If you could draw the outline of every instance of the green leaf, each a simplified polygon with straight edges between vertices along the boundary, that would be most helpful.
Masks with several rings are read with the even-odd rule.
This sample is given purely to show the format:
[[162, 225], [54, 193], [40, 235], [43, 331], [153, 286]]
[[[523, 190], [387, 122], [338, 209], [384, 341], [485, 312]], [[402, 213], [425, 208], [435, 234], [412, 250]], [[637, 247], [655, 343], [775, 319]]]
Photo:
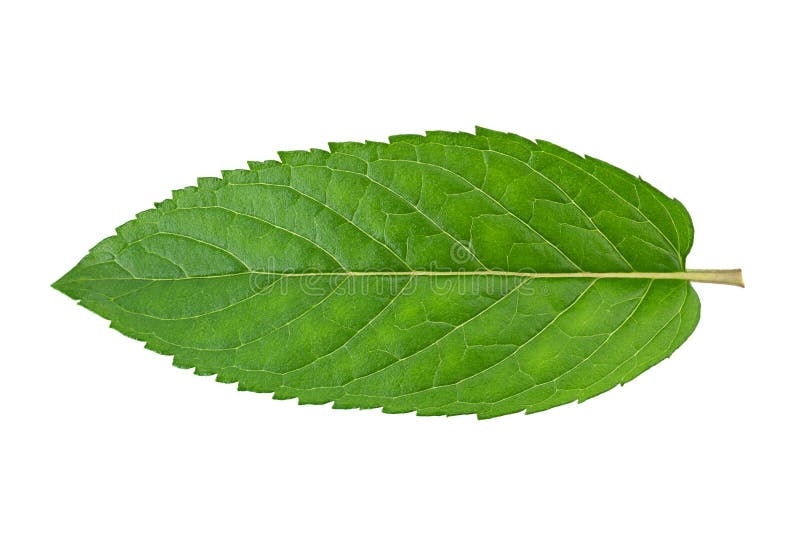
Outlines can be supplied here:
[[253, 392], [274, 392], [274, 397], [343, 408], [382, 408], [386, 412], [416, 412], [421, 415], [477, 414], [481, 419], [520, 411], [535, 412], [576, 400], [582, 401], [628, 381], [670, 355], [691, 334], [699, 318], [699, 301], [689, 279], [737, 283], [737, 273], [685, 272], [685, 260], [694, 239], [690, 217], [682, 205], [640, 179], [599, 160], [579, 156], [550, 143], [480, 128], [474, 134], [443, 132], [391, 137], [389, 143], [330, 143], [330, 150], [280, 152], [281, 161], [250, 162], [249, 169], [222, 172], [222, 179], [204, 178], [118, 228], [116, 235], [102, 241], [53, 286], [110, 321], [112, 327], [161, 354], [174, 355], [173, 364]]

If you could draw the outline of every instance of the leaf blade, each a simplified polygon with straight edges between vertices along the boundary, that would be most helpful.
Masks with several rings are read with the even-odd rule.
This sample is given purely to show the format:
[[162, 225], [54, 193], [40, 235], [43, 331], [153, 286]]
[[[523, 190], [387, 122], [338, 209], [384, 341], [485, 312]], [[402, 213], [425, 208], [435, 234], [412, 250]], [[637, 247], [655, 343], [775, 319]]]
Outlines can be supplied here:
[[[112, 322], [112, 326], [160, 353], [174, 355], [174, 365], [239, 384], [239, 389], [274, 393], [275, 398], [298, 398], [301, 403], [334, 403], [334, 407], [382, 407], [385, 411], [440, 415], [472, 413], [484, 418], [525, 410], [530, 413], [568, 402], [584, 400], [631, 379], [670, 354], [688, 337], [699, 319], [699, 300], [687, 280], [587, 278], [529, 278], [530, 271], [555, 274], [681, 272], [692, 242], [691, 221], [683, 206], [632, 175], [592, 158], [582, 158], [552, 144], [479, 128], [476, 135], [434, 131], [422, 136], [393, 136], [388, 143], [331, 143], [331, 151], [281, 152], [281, 162], [251, 162], [249, 170], [223, 172], [223, 180], [203, 179], [119, 228], [116, 236], [103, 241], [54, 286]], [[627, 318], [614, 331], [604, 331], [625, 313]]]

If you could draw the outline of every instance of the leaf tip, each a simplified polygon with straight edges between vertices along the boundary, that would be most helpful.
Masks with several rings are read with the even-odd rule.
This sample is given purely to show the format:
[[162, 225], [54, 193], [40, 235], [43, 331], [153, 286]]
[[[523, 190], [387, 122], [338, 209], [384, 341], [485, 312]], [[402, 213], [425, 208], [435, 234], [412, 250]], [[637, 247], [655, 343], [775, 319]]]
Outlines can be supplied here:
[[50, 287], [62, 293], [66, 294], [65, 289], [65, 279], [68, 275], [64, 275], [52, 283], [51, 282]]
[[50, 284], [50, 287], [72, 299], [78, 300], [77, 292], [75, 292], [74, 287], [70, 290], [70, 286], [75, 280], [75, 272], [78, 267], [77, 266], [72, 269]]

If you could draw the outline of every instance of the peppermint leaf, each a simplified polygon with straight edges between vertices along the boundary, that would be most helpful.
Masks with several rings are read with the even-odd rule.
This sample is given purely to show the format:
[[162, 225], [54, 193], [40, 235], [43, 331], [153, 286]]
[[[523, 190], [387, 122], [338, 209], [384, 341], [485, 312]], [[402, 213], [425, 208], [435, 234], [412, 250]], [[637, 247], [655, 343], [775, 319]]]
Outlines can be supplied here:
[[741, 285], [741, 271], [686, 271], [684, 262], [694, 240], [691, 219], [683, 206], [640, 179], [599, 160], [579, 156], [550, 143], [480, 128], [473, 134], [440, 131], [391, 137], [389, 143], [330, 143], [330, 150], [282, 152], [279, 161], [250, 162], [249, 169], [222, 172], [222, 179], [204, 178], [119, 227], [115, 235], [102, 241], [53, 286], [111, 322], [112, 327], [161, 354], [172, 355], [174, 364], [254, 392], [272, 392], [276, 398], [343, 408], [381, 408], [386, 412], [416, 412], [421, 415], [475, 414], [482, 419], [521, 411], [534, 412], [577, 400], [582, 401], [628, 381], [670, 355], [695, 330], [701, 306], [690, 280]]

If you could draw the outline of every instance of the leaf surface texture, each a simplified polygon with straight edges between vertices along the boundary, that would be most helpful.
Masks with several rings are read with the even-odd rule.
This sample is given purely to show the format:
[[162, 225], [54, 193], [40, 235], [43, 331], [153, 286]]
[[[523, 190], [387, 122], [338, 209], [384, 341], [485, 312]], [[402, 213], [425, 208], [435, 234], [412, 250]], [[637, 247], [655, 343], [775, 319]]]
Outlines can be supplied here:
[[646, 278], [532, 277], [528, 274], [683, 272], [693, 236], [691, 220], [683, 206], [640, 179], [597, 159], [582, 157], [550, 143], [480, 128], [474, 134], [447, 132], [395, 136], [387, 143], [330, 143], [330, 150], [281, 152], [279, 161], [251, 162], [248, 169], [223, 172], [222, 179], [204, 178], [118, 228], [116, 235], [102, 241], [54, 286], [105, 318], [120, 332], [146, 343], [153, 351], [174, 356], [174, 364], [248, 390], [343, 408], [371, 408], [428, 415], [476, 414], [482, 418], [523, 411], [532, 412], [591, 397], [629, 380], [668, 356], [691, 334], [699, 318], [699, 299], [688, 281]]

